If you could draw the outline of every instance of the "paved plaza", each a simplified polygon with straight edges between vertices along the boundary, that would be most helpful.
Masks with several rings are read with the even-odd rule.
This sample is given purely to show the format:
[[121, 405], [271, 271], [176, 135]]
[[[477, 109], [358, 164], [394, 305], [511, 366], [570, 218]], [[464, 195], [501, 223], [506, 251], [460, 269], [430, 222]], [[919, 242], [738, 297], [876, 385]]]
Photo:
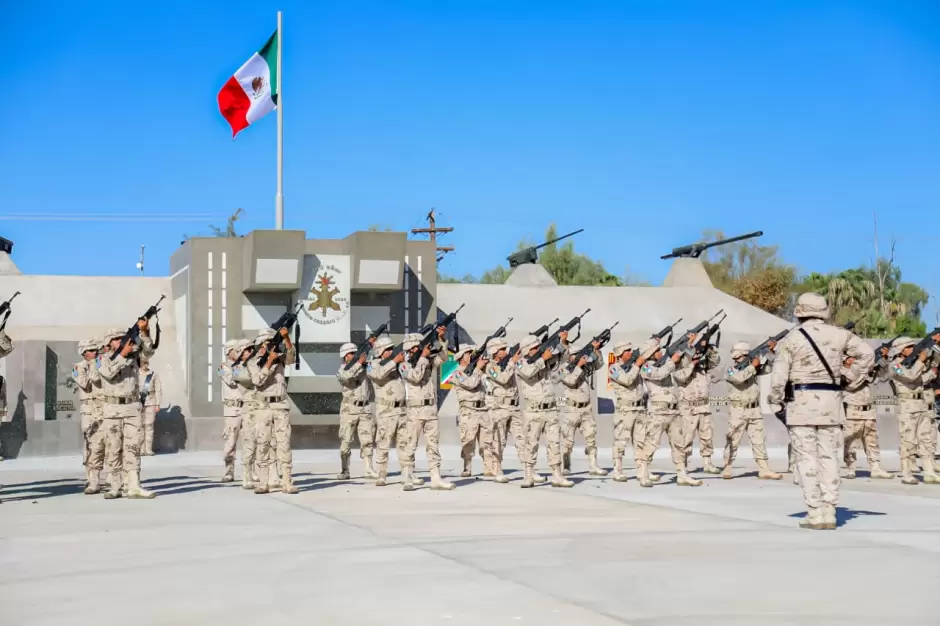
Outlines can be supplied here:
[[[736, 481], [705, 475], [700, 488], [677, 487], [666, 456], [659, 457], [654, 468], [667, 474], [652, 490], [587, 475], [584, 457], [575, 457], [574, 489], [519, 489], [520, 471], [507, 486], [480, 479], [457, 479], [459, 450], [444, 448], [445, 473], [460, 485], [454, 492], [401, 492], [397, 472], [388, 488], [378, 488], [360, 479], [337, 483], [338, 455], [332, 451], [297, 451], [294, 459], [300, 495], [255, 495], [236, 484], [218, 484], [218, 454], [184, 453], [143, 459], [145, 486], [160, 495], [154, 501], [109, 500], [81, 494], [81, 458], [36, 458], [0, 463], [0, 621], [4, 626], [172, 624], [277, 625], [587, 625], [698, 626], [826, 624], [932, 626], [940, 623], [940, 486], [906, 487], [894, 481], [844, 480], [838, 531], [810, 531], [796, 528], [803, 509], [799, 488], [790, 481], [758, 481], [750, 458], [740, 460]], [[774, 467], [785, 468], [785, 450], [772, 450]], [[897, 455], [886, 455], [886, 467], [897, 470]], [[354, 453], [353, 473], [362, 472]]]

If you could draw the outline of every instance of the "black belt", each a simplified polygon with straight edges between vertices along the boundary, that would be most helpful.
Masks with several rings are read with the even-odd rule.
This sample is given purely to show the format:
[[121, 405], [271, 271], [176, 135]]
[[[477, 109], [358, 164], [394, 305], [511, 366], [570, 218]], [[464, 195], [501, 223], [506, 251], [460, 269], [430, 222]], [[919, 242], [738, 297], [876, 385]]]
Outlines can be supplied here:
[[472, 408], [482, 408], [486, 405], [484, 401], [469, 401], [461, 404], [461, 406]]
[[363, 407], [368, 405], [369, 403], [365, 401], [352, 401], [351, 405], [358, 407]]
[[851, 408], [859, 411], [866, 412], [872, 409], [872, 405], [847, 405], [848, 408]]
[[590, 404], [590, 402], [578, 402], [570, 401], [569, 400], [568, 405], [574, 408], [579, 409], [588, 407]]
[[399, 401], [394, 401], [390, 402], [386, 401], [380, 401], [377, 403], [381, 406], [388, 408], [399, 408], [404, 407], [406, 403], [403, 399]]
[[733, 408], [746, 409], [751, 409], [759, 407], [759, 402], [753, 402], [749, 403], [741, 402], [736, 402], [732, 401], [731, 405]]
[[645, 407], [645, 402], [641, 400], [642, 401], [625, 401], [622, 405], [626, 408]]
[[842, 387], [838, 385], [830, 383], [808, 383], [806, 384], [795, 384], [791, 386], [794, 391], [841, 391]]
[[519, 400], [517, 399], [512, 399], [508, 402], [504, 402], [503, 401], [502, 406], [512, 406], [514, 407], [519, 406]]
[[554, 402], [543, 402], [532, 405], [533, 409], [540, 410], [548, 410], [556, 408], [557, 404]]

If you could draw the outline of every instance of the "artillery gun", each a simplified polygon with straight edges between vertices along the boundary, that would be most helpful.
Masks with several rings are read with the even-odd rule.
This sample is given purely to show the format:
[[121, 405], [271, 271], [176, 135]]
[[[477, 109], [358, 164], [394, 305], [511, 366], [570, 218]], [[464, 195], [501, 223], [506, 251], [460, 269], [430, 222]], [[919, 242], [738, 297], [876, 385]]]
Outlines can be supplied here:
[[756, 231], [747, 234], [726, 239], [723, 239], [712, 242], [700, 242], [674, 248], [671, 253], [660, 257], [663, 260], [674, 258], [699, 258], [704, 251], [710, 248], [762, 236], [764, 231]]
[[584, 229], [579, 230], [569, 233], [548, 241], [536, 246], [531, 246], [510, 255], [507, 259], [511, 268], [515, 268], [521, 265], [528, 264], [536, 264], [538, 261], [538, 254], [537, 250], [582, 232]]

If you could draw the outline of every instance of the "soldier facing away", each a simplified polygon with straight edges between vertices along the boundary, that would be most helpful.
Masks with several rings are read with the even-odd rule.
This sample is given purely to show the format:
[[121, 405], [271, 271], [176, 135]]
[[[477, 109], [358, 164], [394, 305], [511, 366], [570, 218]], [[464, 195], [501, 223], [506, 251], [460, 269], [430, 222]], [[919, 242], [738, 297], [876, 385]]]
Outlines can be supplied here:
[[353, 363], [358, 347], [352, 343], [347, 343], [340, 347], [341, 364], [337, 373], [342, 391], [342, 399], [340, 409], [340, 445], [341, 471], [336, 479], [345, 480], [350, 479], [349, 464], [354, 433], [358, 433], [360, 445], [360, 453], [364, 466], [364, 477], [368, 479], [378, 478], [372, 466], [373, 447], [376, 428], [372, 415], [372, 406], [374, 398], [373, 386], [367, 375], [366, 364], [367, 354], [363, 354]]
[[936, 473], [934, 466], [935, 448], [931, 446], [933, 425], [932, 398], [928, 398], [925, 387], [932, 379], [934, 373], [926, 366], [929, 356], [929, 350], [922, 350], [910, 367], [904, 365], [904, 358], [911, 355], [917, 342], [912, 338], [902, 337], [894, 342], [889, 355], [891, 360], [890, 371], [890, 385], [897, 397], [899, 405], [898, 418], [900, 437], [900, 451], [902, 475], [902, 483], [912, 485], [919, 484], [914, 474], [916, 460], [919, 455], [923, 469], [923, 479], [926, 484], [940, 484], [940, 477]]
[[[593, 476], [606, 476], [607, 471], [599, 467], [597, 459], [597, 426], [591, 399], [592, 386], [595, 369], [589, 365], [587, 357], [581, 357], [570, 372], [564, 367], [562, 371], [561, 382], [564, 388], [564, 401], [563, 418], [561, 423], [563, 442], [563, 473], [570, 473], [572, 451], [574, 444], [576, 430], [580, 430], [587, 446], [585, 450], [589, 461], [589, 473]], [[600, 362], [602, 356], [598, 350], [600, 342], [592, 341], [595, 362]], [[576, 355], [570, 355], [568, 360], [574, 359]]]
[[101, 380], [96, 361], [100, 340], [87, 340], [79, 343], [79, 352], [83, 359], [73, 366], [72, 377], [78, 388], [81, 427], [84, 445], [83, 456], [83, 463], [86, 473], [86, 486], [83, 493], [90, 495], [100, 493], [99, 479], [101, 471], [104, 467], [105, 447], [105, 431], [103, 427], [103, 418], [101, 388]]
[[150, 369], [150, 359], [141, 355], [139, 367], [139, 384], [142, 409], [141, 450], [141, 456], [153, 456], [153, 446], [155, 419], [162, 403], [162, 382], [158, 374]]
[[835, 529], [840, 480], [837, 458], [842, 419], [840, 411], [842, 399], [840, 375], [847, 356], [854, 358], [846, 378], [853, 378], [862, 372], [867, 373], [874, 364], [874, 354], [871, 348], [846, 329], [827, 324], [829, 310], [825, 298], [815, 293], [807, 293], [799, 296], [794, 312], [799, 324], [779, 345], [771, 377], [771, 388], [768, 400], [772, 411], [779, 413], [785, 411], [786, 421], [795, 453], [801, 488], [807, 508], [807, 516], [799, 522], [801, 527], [815, 529]]
[[[760, 388], [758, 377], [764, 373], [765, 364], [760, 357], [754, 357], [743, 370], [734, 366], [727, 368], [726, 379], [729, 384], [730, 408], [729, 422], [724, 455], [724, 469], [721, 476], [725, 479], [731, 479], [733, 463], [745, 431], [750, 441], [753, 457], [758, 467], [758, 479], [779, 480], [781, 475], [771, 470], [766, 449], [765, 431], [759, 402]], [[746, 342], [739, 342], [732, 345], [731, 356], [736, 365], [740, 365], [747, 357], [751, 346]], [[769, 346], [771, 351], [775, 349], [777, 343], [770, 341]]]
[[626, 482], [627, 478], [623, 473], [623, 458], [626, 448], [632, 442], [634, 454], [634, 462], [639, 464], [642, 458], [642, 451], [645, 444], [647, 415], [646, 408], [645, 391], [640, 373], [641, 369], [648, 359], [642, 354], [627, 368], [627, 364], [634, 355], [634, 348], [631, 342], [619, 342], [613, 346], [613, 354], [616, 360], [609, 368], [610, 379], [614, 384], [614, 391], [616, 410], [613, 420], [613, 450], [614, 470], [612, 475], [613, 481]]

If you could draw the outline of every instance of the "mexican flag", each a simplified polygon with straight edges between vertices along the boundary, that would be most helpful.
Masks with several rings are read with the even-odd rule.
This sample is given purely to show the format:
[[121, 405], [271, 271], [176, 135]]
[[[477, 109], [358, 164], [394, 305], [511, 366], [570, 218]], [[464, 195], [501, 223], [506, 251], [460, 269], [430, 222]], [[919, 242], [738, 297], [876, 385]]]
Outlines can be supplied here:
[[453, 378], [457, 371], [458, 365], [454, 358], [454, 353], [448, 352], [448, 358], [442, 365], [440, 369], [440, 374], [441, 378], [440, 387], [442, 389], [451, 389], [453, 385]]
[[279, 88], [277, 64], [279, 41], [277, 30], [262, 48], [244, 63], [225, 84], [218, 95], [219, 110], [232, 128], [233, 136], [266, 115], [277, 107]]

